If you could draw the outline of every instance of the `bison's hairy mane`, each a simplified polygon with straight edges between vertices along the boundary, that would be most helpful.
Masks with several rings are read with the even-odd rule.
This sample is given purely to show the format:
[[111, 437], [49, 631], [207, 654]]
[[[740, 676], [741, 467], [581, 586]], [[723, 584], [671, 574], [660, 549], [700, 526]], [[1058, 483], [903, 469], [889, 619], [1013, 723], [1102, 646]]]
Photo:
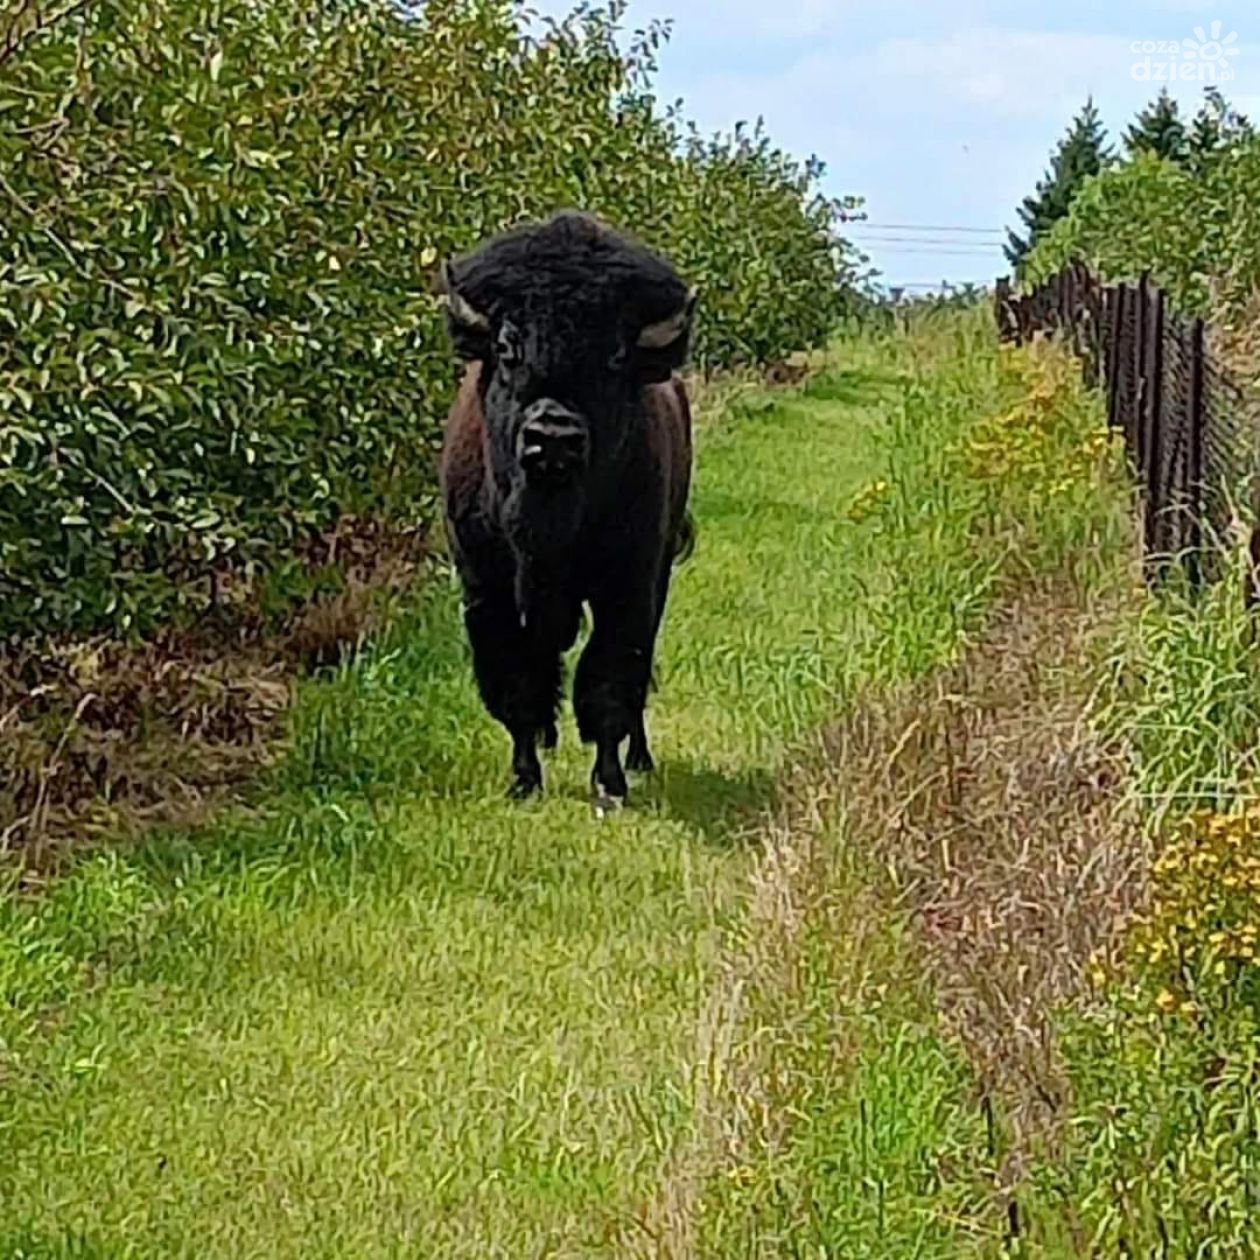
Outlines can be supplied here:
[[570, 210], [558, 213], [545, 222], [513, 229], [493, 238], [472, 253], [452, 262], [451, 275], [461, 294], [479, 311], [496, 320], [537, 309], [562, 307], [589, 312], [592, 317], [614, 315], [628, 327], [643, 327], [667, 318], [687, 301], [689, 289], [673, 267], [655, 252], [588, 213]]

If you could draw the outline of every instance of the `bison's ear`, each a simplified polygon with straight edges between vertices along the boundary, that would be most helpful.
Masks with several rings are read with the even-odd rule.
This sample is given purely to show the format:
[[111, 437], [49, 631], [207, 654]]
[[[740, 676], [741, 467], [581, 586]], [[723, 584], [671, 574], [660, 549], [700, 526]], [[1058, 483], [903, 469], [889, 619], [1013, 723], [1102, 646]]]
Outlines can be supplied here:
[[491, 323], [488, 317], [473, 306], [458, 288], [451, 263], [447, 262], [443, 267], [440, 299], [445, 307], [448, 329], [457, 352], [461, 357], [471, 360], [485, 360], [489, 355], [491, 339]]
[[667, 318], [644, 327], [639, 334], [636, 347], [636, 357], [641, 378], [647, 383], [665, 382], [684, 363], [689, 346], [691, 329], [697, 297], [696, 291], [692, 288], [680, 307]]

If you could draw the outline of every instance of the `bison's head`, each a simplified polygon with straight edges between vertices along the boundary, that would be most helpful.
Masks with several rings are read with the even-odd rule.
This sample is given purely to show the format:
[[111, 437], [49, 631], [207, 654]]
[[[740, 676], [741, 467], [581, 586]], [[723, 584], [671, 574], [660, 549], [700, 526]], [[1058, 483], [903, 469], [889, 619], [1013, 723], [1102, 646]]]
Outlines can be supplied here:
[[570, 484], [594, 463], [614, 459], [641, 406], [644, 386], [666, 380], [683, 363], [688, 349], [695, 298], [668, 262], [586, 215], [567, 213], [499, 237], [443, 269], [449, 329], [457, 351], [466, 359], [480, 361], [484, 413], [501, 466], [539, 486]]

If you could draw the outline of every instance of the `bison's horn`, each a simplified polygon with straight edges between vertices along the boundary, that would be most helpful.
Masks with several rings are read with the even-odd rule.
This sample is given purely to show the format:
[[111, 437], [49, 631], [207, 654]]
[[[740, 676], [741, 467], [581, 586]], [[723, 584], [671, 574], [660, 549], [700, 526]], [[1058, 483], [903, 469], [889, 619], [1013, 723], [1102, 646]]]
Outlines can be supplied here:
[[456, 323], [480, 331], [490, 331], [490, 320], [470, 304], [456, 288], [449, 266], [445, 270], [445, 291], [440, 298], [447, 306]]
[[646, 349], [663, 349], [673, 344], [684, 332], [690, 319], [696, 300], [696, 292], [692, 290], [681, 308], [665, 320], [649, 325], [642, 330], [638, 339], [638, 347]]

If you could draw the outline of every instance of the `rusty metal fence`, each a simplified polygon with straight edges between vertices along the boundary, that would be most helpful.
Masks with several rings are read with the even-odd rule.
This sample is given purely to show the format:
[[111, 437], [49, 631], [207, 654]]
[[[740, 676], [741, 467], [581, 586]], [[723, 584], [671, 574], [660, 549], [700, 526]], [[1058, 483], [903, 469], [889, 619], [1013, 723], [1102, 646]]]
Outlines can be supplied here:
[[[1016, 295], [1007, 279], [998, 282], [994, 299], [999, 332], [1005, 342], [1027, 343], [1039, 335], [1056, 335], [1078, 355], [1087, 384], [1105, 388], [1110, 426], [1122, 432], [1139, 487], [1148, 577], [1158, 582], [1179, 566], [1196, 588], [1217, 574], [1234, 516], [1235, 495], [1249, 466], [1244, 448], [1241, 392], [1213, 359], [1206, 346], [1204, 320], [1184, 317], [1173, 310], [1166, 294], [1144, 277], [1139, 284], [1104, 285], [1081, 264], [1074, 264], [1028, 294]], [[1252, 555], [1260, 559], [1260, 536], [1252, 535]]]

